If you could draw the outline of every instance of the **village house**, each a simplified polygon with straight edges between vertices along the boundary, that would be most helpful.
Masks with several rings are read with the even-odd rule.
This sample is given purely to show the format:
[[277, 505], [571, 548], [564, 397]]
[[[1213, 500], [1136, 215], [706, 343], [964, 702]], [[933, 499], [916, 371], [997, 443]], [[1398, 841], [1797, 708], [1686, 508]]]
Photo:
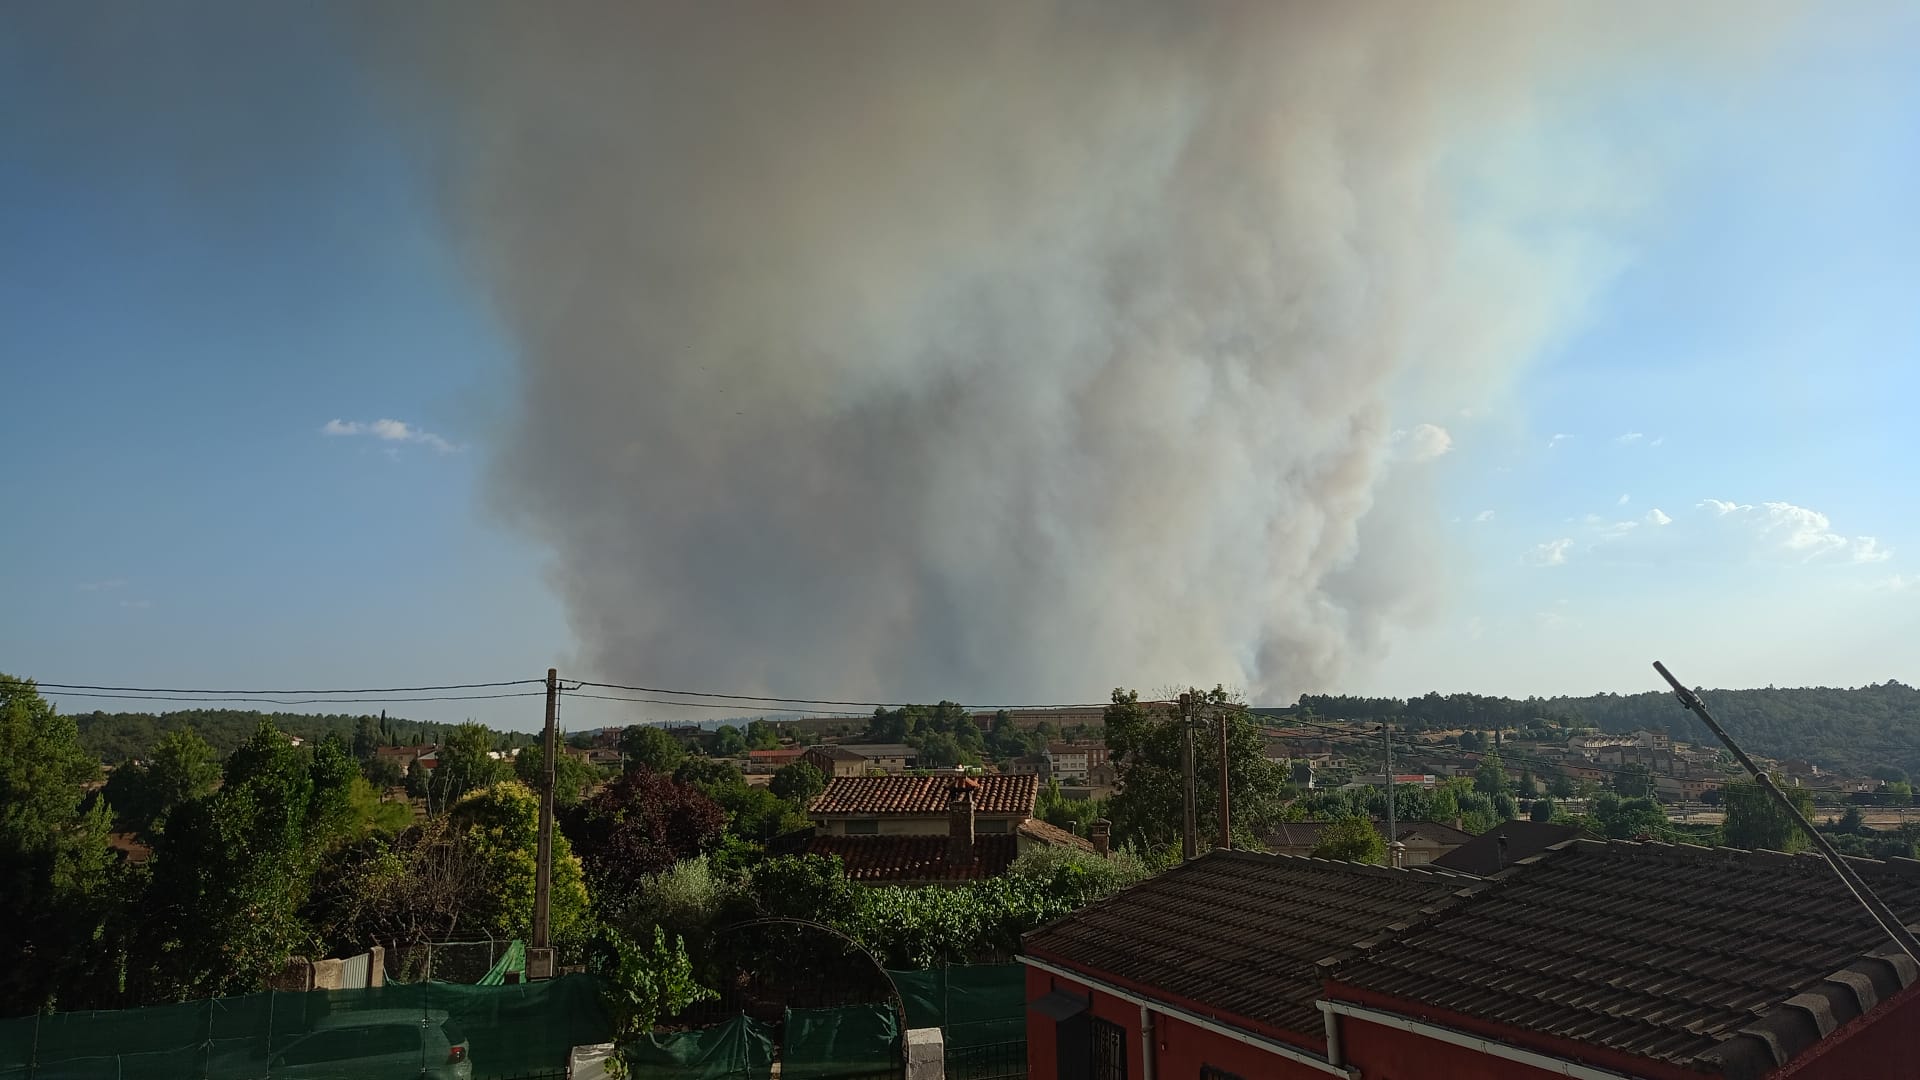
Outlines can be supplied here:
[[1051, 775], [1062, 784], [1081, 784], [1087, 782], [1091, 767], [1107, 764], [1109, 752], [1104, 742], [1055, 742], [1049, 744], [1045, 752], [1049, 762]]
[[[1214, 852], [1024, 936], [1031, 1080], [1182, 1078], [1401, 1080], [1626, 1080], [1850, 1080], [1907, 1075], [1920, 1054], [1920, 973], [1818, 856], [1574, 838], [1512, 864], [1490, 879], [1239, 852]], [[1904, 921], [1920, 919], [1920, 863], [1861, 859], [1855, 868]]]
[[929, 777], [835, 777], [808, 808], [817, 830], [805, 844], [805, 853], [839, 856], [850, 879], [872, 883], [922, 884], [973, 880], [1001, 875], [1019, 854], [1036, 846], [1066, 846], [1094, 852], [1104, 846], [1105, 832], [1092, 839], [1082, 839], [1033, 816], [1040, 781], [1037, 775], [990, 774], [976, 777], [952, 772]]
[[774, 773], [787, 766], [801, 760], [807, 751], [799, 746], [789, 748], [747, 750], [747, 764], [744, 771], [749, 774]]
[[917, 751], [911, 746], [903, 744], [874, 744], [840, 743], [813, 747], [804, 752], [804, 759], [816, 765], [825, 777], [866, 776], [877, 772], [892, 775], [903, 775], [917, 767]]

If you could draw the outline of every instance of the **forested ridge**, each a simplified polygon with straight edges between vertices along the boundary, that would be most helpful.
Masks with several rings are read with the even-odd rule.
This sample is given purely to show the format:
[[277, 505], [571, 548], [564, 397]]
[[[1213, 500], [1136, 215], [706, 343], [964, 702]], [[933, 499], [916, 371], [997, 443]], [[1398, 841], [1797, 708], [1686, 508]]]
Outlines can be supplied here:
[[[188, 727], [223, 756], [239, 747], [264, 723], [309, 742], [318, 742], [333, 734], [350, 740], [363, 717], [383, 725], [380, 742], [391, 745], [442, 742], [458, 725], [365, 714], [327, 714], [220, 709], [190, 709], [157, 714], [138, 712], [70, 713], [78, 727], [81, 745], [108, 765], [143, 756], [167, 734]], [[501, 733], [519, 736], [519, 740], [531, 742], [535, 736], [529, 733]]]
[[[1858, 688], [1813, 687], [1702, 690], [1703, 700], [1723, 725], [1748, 751], [1775, 758], [1802, 758], [1836, 771], [1864, 773], [1876, 765], [1895, 765], [1911, 773], [1920, 772], [1920, 689], [1892, 681]], [[1635, 694], [1510, 698], [1434, 693], [1411, 699], [1358, 697], [1342, 695], [1303, 695], [1293, 712], [1354, 721], [1386, 721], [1411, 730], [1434, 728], [1528, 728], [1541, 719], [1565, 727], [1594, 727], [1606, 732], [1626, 732], [1643, 728], [1666, 731], [1688, 742], [1710, 742], [1713, 736], [1667, 692], [1652, 690]]]

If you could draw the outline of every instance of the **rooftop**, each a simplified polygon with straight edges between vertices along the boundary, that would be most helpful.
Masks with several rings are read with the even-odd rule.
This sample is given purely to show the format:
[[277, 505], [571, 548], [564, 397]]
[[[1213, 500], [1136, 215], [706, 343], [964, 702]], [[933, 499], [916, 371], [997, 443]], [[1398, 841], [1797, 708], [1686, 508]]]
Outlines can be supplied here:
[[1315, 1004], [1323, 983], [1318, 961], [1358, 949], [1450, 899], [1459, 889], [1481, 885], [1473, 880], [1423, 868], [1397, 869], [1303, 857], [1235, 851], [1216, 851], [1128, 889], [1077, 914], [1026, 934], [1022, 951], [1096, 975], [1107, 975], [1186, 1000], [1218, 1015], [1241, 1018], [1271, 1030], [1293, 1032], [1317, 1042], [1323, 1026]]
[[[833, 777], [809, 808], [812, 815], [945, 815], [956, 776], [952, 774], [927, 776]], [[975, 813], [1031, 816], [1038, 792], [1039, 779], [1036, 775], [987, 774], [973, 777]]]
[[1018, 827], [1017, 832], [1028, 839], [1055, 846], [1076, 848], [1087, 851], [1094, 850], [1091, 841], [1041, 819], [1033, 818], [1024, 822]]
[[1005, 872], [1017, 855], [1017, 839], [1011, 834], [976, 836], [970, 864], [949, 863], [950, 839], [947, 835], [919, 836], [815, 836], [806, 843], [806, 854], [839, 856], [849, 879], [866, 883], [964, 881], [996, 876]]
[[[1331, 994], [1344, 984], [1478, 1019], [1733, 1077], [1755, 1076], [1787, 1061], [1819, 1039], [1822, 1029], [1808, 1009], [1830, 1013], [1829, 1023], [1843, 1023], [1920, 977], [1920, 968], [1890, 950], [1887, 938], [1820, 857], [1660, 844], [1576, 839], [1509, 868], [1477, 895], [1333, 970]], [[1910, 923], [1920, 916], [1920, 861], [1851, 860], [1875, 892]]]
[[[1580, 837], [1583, 833], [1578, 826], [1511, 820], [1469, 840], [1454, 850], [1436, 858], [1432, 866], [1480, 876], [1492, 876], [1521, 860], [1538, 854], [1555, 845]], [[1501, 849], [1501, 839], [1505, 839], [1505, 851]]]

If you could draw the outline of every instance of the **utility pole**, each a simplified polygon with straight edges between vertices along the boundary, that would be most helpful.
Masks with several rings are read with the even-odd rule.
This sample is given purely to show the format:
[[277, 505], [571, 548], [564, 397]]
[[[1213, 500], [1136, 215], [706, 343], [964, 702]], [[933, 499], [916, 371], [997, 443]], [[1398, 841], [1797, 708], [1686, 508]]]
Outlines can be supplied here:
[[1824, 835], [1817, 831], [1788, 796], [1775, 785], [1771, 777], [1754, 763], [1709, 713], [1699, 695], [1684, 685], [1658, 660], [1652, 664], [1669, 685], [1683, 706], [1694, 713], [1728, 749], [1768, 795], [1795, 820], [1804, 833], [1811, 839], [1848, 890], [1910, 959], [1920, 962], [1920, 942], [1895, 913], [1887, 907], [1838, 853]]
[[1228, 730], [1230, 710], [1224, 707], [1216, 707], [1218, 724], [1219, 780], [1218, 803], [1218, 848], [1229, 851], [1232, 847], [1230, 824], [1230, 796]]
[[1183, 819], [1182, 841], [1183, 861], [1190, 861], [1197, 857], [1197, 836], [1194, 740], [1194, 695], [1191, 691], [1180, 695], [1179, 701], [1182, 729]]
[[1397, 830], [1395, 806], [1395, 787], [1392, 757], [1390, 727], [1382, 722], [1381, 729], [1384, 747], [1384, 762], [1386, 785], [1386, 801], [1388, 834], [1386, 839], [1390, 845], [1397, 842]]
[[531, 949], [542, 950], [546, 971], [536, 972], [535, 957], [529, 956], [529, 977], [551, 977], [552, 971], [549, 937], [556, 738], [555, 732], [558, 702], [557, 669], [550, 668], [547, 673], [541, 785], [536, 860], [536, 877]]

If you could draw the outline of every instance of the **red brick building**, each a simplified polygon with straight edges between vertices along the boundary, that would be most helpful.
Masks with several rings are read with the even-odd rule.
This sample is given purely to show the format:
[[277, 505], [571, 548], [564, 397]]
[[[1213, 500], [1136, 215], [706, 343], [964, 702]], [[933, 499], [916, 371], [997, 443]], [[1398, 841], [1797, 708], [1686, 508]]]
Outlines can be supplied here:
[[[1920, 967], [1898, 952], [1818, 857], [1577, 839], [1478, 879], [1431, 870], [1387, 870], [1279, 856], [1216, 852], [1027, 936], [1030, 1068], [1033, 1080], [1216, 1080], [1340, 1076], [1355, 1080], [1544, 1080], [1548, 1077], [1759, 1080], [1866, 1080], [1920, 1076]], [[1857, 860], [1862, 877], [1898, 912], [1920, 917], [1920, 862]]]

